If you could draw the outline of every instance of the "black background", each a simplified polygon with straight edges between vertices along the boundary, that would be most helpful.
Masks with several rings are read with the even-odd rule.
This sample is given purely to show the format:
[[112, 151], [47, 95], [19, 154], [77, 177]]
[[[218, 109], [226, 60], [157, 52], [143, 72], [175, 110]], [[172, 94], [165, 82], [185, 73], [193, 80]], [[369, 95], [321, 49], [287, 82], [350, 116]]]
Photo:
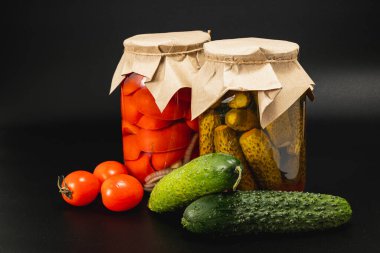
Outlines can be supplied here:
[[[279, 252], [380, 252], [380, 205], [378, 199], [378, 150], [380, 122], [380, 65], [379, 4], [374, 1], [123, 1], [13, 1], [2, 6], [2, 72], [0, 79], [0, 252], [87, 252], [91, 251], [162, 252], [226, 251]], [[143, 204], [132, 211], [123, 213], [110, 213], [98, 201], [85, 208], [75, 208], [64, 204], [55, 187], [57, 175], [79, 169], [92, 170], [100, 162], [106, 160], [122, 160], [120, 126], [119, 93], [108, 95], [112, 74], [122, 53], [122, 40], [136, 34], [198, 29], [211, 30], [213, 39], [253, 36], [294, 41], [301, 45], [300, 61], [317, 85], [315, 93], [316, 101], [308, 104], [308, 191], [334, 194], [345, 197], [352, 203], [353, 219], [349, 224], [335, 230], [304, 234], [251, 236], [218, 240], [193, 236], [182, 230], [179, 223], [180, 214], [159, 216], [151, 214]]]

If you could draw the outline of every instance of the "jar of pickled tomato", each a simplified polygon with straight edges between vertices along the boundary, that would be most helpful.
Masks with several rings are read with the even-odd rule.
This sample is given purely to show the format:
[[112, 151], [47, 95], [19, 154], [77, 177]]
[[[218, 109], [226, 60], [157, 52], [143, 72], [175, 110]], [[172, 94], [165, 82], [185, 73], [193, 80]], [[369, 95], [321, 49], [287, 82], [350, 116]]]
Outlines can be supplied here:
[[171, 170], [178, 167], [199, 155], [198, 144], [198, 118], [191, 119], [191, 88], [194, 77], [204, 62], [203, 44], [210, 40], [210, 34], [200, 31], [192, 31], [188, 32], [180, 32], [136, 35], [124, 41], [124, 53], [115, 72], [110, 92], [121, 86], [121, 107], [124, 162], [131, 175], [135, 176], [140, 182], [144, 184], [147, 191], [151, 190], [157, 180]]

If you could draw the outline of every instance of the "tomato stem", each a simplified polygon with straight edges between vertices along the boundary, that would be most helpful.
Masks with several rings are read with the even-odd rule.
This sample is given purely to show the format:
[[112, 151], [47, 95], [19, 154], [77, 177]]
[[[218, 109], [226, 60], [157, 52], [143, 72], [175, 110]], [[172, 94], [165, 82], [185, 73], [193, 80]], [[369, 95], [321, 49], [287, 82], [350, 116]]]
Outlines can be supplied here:
[[[68, 186], [64, 180], [64, 176], [58, 176], [58, 178], [57, 185], [60, 193], [63, 194], [70, 199], [72, 199], [72, 193], [73, 193], [68, 187]], [[62, 186], [61, 179], [62, 177], [62, 181], [64, 185], [62, 188]]]

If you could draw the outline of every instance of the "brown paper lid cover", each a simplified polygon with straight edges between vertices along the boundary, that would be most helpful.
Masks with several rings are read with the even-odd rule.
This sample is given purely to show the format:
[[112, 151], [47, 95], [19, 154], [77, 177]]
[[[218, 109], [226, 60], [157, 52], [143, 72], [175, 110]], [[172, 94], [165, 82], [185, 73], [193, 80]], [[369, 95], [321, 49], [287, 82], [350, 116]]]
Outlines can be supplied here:
[[175, 32], [137, 35], [129, 38], [124, 41], [124, 52], [114, 74], [111, 85], [110, 94], [114, 91], [126, 76], [131, 73], [136, 73], [145, 76], [145, 84], [155, 98], [157, 106], [162, 111], [176, 91], [184, 87], [191, 87], [194, 75], [198, 72], [204, 61], [203, 52], [203, 44], [210, 40], [210, 36], [207, 32], [199, 31], [189, 31], [185, 32]]
[[220, 40], [204, 43], [205, 62], [202, 68], [197, 74], [192, 87], [192, 118], [197, 117], [225, 94], [228, 90], [251, 91], [258, 91], [258, 102], [261, 126], [264, 128], [289, 108], [295, 101], [309, 90], [313, 90], [314, 83], [301, 66], [297, 59], [299, 47], [296, 43], [286, 41], [255, 38], [242, 38], [238, 39]]

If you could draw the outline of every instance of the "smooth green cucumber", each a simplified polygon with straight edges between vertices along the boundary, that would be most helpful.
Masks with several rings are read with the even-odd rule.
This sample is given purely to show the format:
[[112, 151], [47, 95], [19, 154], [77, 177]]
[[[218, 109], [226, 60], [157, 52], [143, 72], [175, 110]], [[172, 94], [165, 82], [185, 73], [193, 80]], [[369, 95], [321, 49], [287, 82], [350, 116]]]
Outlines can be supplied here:
[[182, 220], [182, 225], [188, 230], [195, 233], [206, 234], [211, 234], [224, 236], [264, 232], [296, 232], [316, 230], [321, 230], [336, 227], [350, 220], [352, 213], [349, 203], [343, 198], [330, 195], [309, 193], [293, 192], [259, 191], [243, 192], [238, 191], [233, 193], [229, 193], [215, 194], [203, 197], [193, 202], [185, 209]]
[[150, 210], [161, 213], [175, 210], [184, 207], [196, 199], [207, 194], [221, 192], [227, 190], [235, 189], [239, 182], [241, 177], [242, 167], [239, 160], [230, 155], [219, 153], [213, 153], [201, 156], [193, 160], [181, 167], [173, 171], [161, 179], [156, 185], [151, 193], [148, 204]]

